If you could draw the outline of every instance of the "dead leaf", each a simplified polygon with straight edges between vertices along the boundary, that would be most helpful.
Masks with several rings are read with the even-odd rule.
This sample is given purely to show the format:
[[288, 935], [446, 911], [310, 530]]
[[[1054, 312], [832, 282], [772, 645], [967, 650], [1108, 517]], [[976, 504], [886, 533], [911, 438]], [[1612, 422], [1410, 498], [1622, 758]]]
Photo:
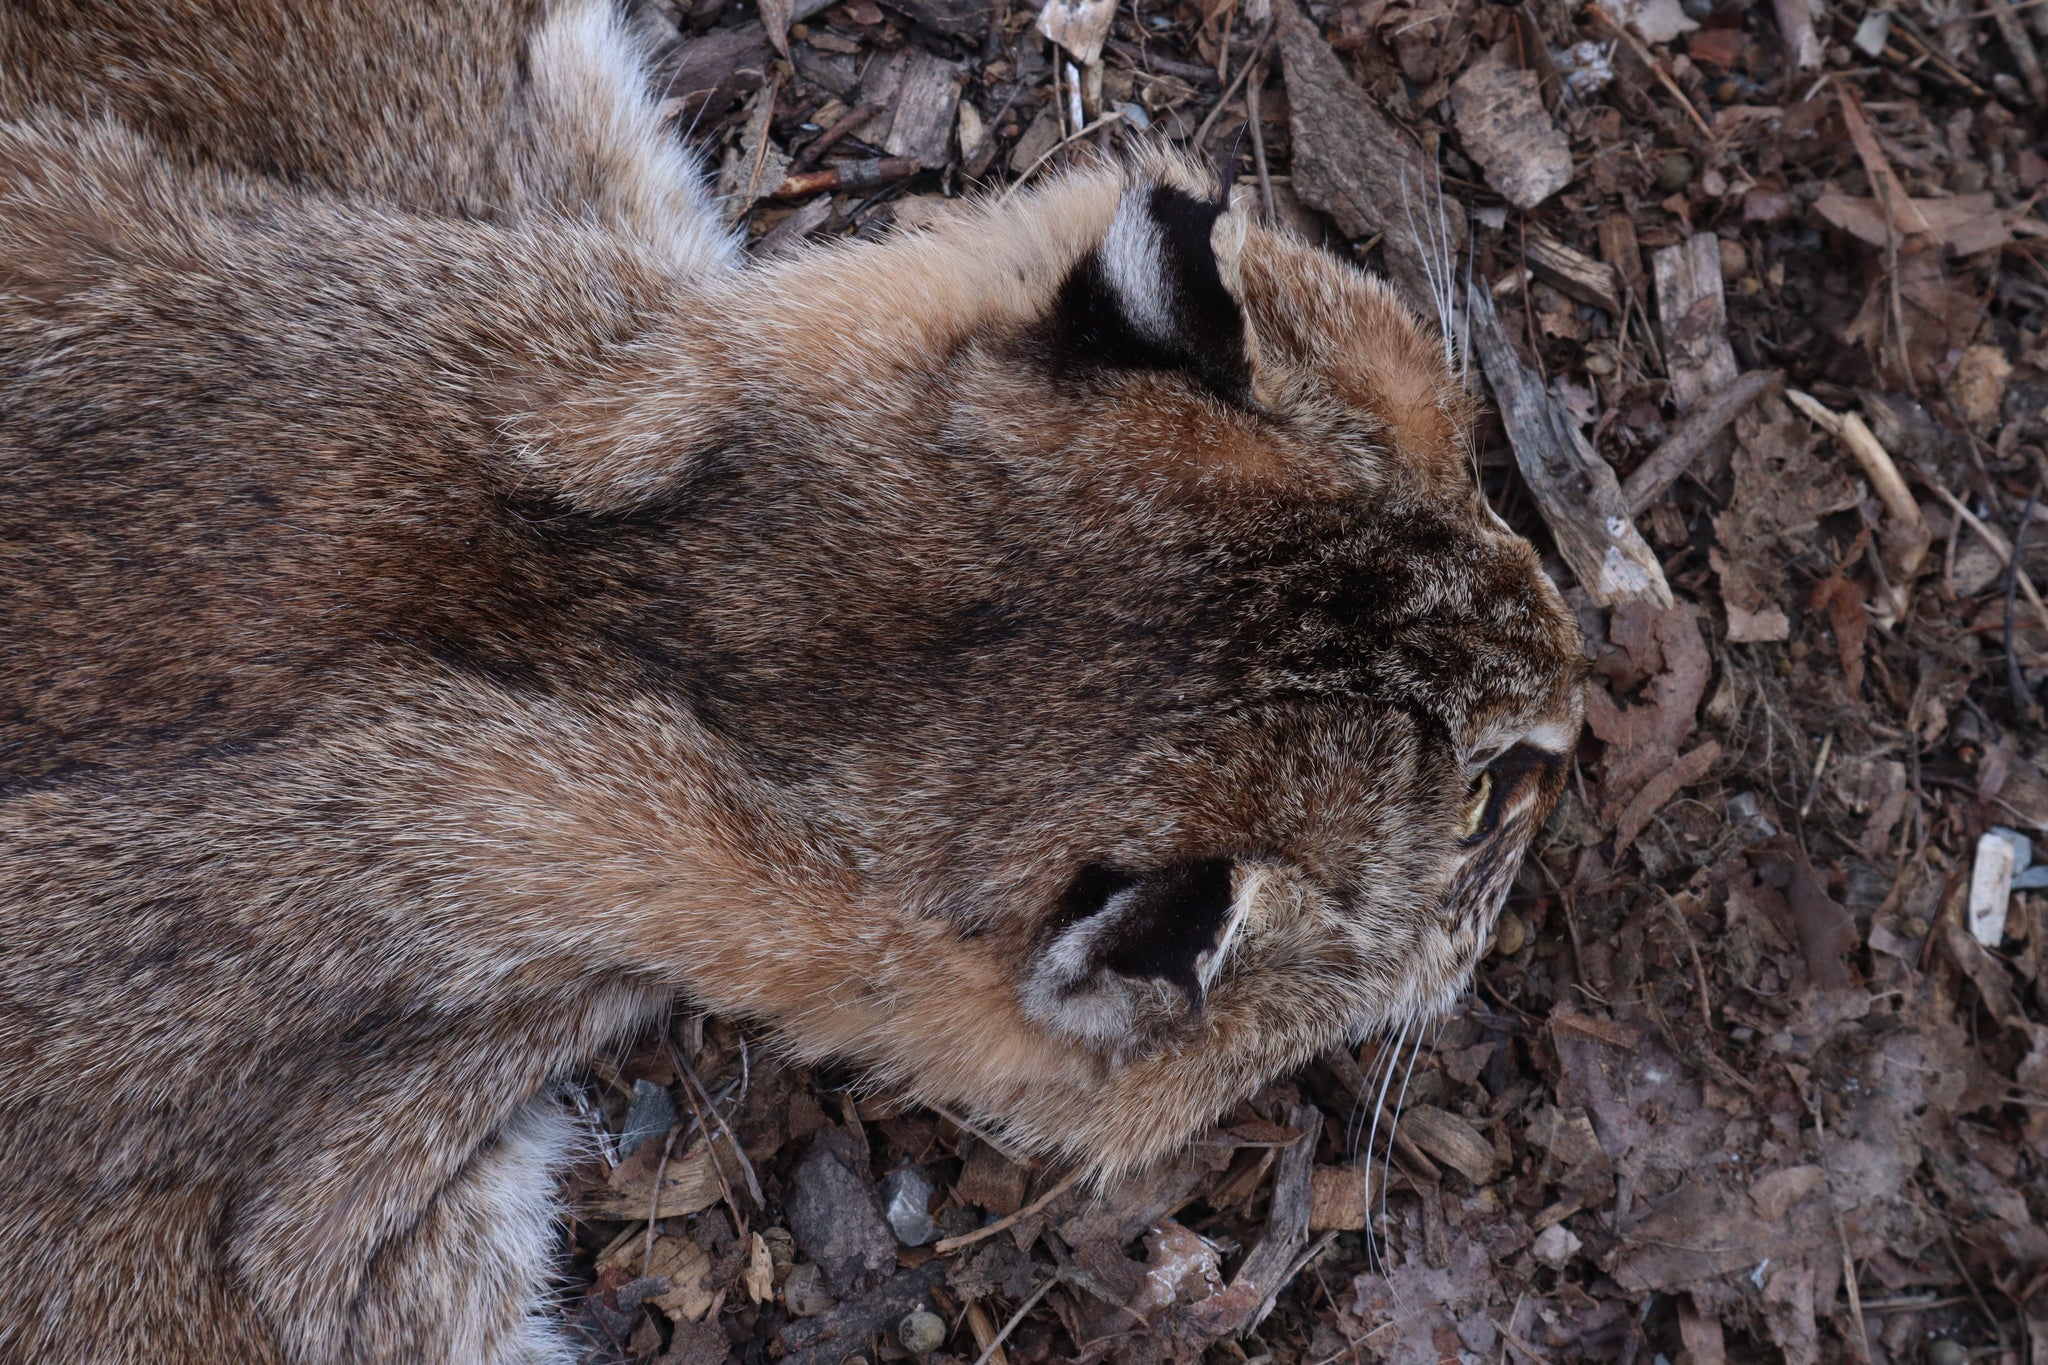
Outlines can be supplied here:
[[1629, 847], [1660, 810], [1678, 795], [1684, 788], [1704, 779], [1721, 757], [1721, 747], [1717, 741], [1709, 740], [1679, 757], [1668, 767], [1656, 773], [1613, 819], [1616, 854]]
[[1645, 653], [1654, 640], [1656, 669], [1641, 698], [1629, 703], [1617, 702], [1607, 688], [1595, 684], [1587, 690], [1587, 724], [1611, 748], [1603, 763], [1602, 819], [1630, 841], [1681, 787], [1702, 777], [1719, 757], [1718, 743], [1710, 741], [1680, 758], [1679, 747], [1692, 731], [1695, 713], [1711, 675], [1711, 664], [1693, 606], [1682, 603], [1661, 610], [1642, 603], [1616, 609], [1610, 636], [1640, 639], [1637, 650]]
[[[1913, 199], [1909, 201], [1936, 241], [1954, 256], [1970, 256], [2001, 247], [2015, 240], [2009, 216], [1998, 209], [1994, 195], [1987, 192], [1942, 199]], [[1894, 236], [1904, 236], [1888, 227], [1881, 202], [1874, 198], [1848, 196], [1831, 188], [1814, 201], [1814, 210], [1829, 223], [1876, 247], [1887, 247]]]
[[1787, 1365], [1816, 1365], [1820, 1357], [1817, 1325], [1815, 1319], [1814, 1273], [1810, 1265], [1781, 1261], [1771, 1267], [1764, 1283], [1765, 1322]]
[[644, 1237], [628, 1238], [597, 1263], [600, 1270], [616, 1268], [632, 1269], [642, 1276], [653, 1276], [667, 1281], [668, 1288], [644, 1300], [658, 1306], [676, 1320], [699, 1321], [709, 1313], [715, 1297], [704, 1288], [703, 1279], [712, 1266], [710, 1255], [693, 1241], [683, 1237], [665, 1235], [654, 1238], [651, 1258], [647, 1257]]
[[[2003, 1027], [2024, 1029], [2028, 1024], [2025, 1012], [2002, 964], [1974, 938], [1962, 923], [1962, 905], [1944, 906], [1942, 915], [1941, 942], [1948, 955], [1977, 988], [1987, 1010]], [[1966, 892], [1968, 884], [1962, 883], [1960, 888]]]
[[1988, 434], [2001, 420], [2004, 401], [2013, 366], [2001, 348], [1987, 345], [1973, 345], [1964, 350], [1949, 378], [1949, 393], [1965, 420], [1980, 433]]
[[1760, 1216], [1773, 1222], [1783, 1219], [1792, 1206], [1825, 1183], [1825, 1173], [1821, 1167], [1811, 1164], [1788, 1167], [1769, 1172], [1750, 1185], [1749, 1195]]
[[1843, 906], [1828, 896], [1808, 859], [1803, 855], [1794, 860], [1786, 894], [1811, 980], [1824, 989], [1846, 989], [1854, 983], [1842, 960], [1842, 956], [1857, 949], [1861, 940], [1854, 920]]
[[1825, 516], [1856, 506], [1866, 494], [1840, 461], [1819, 458], [1822, 437], [1811, 424], [1794, 416], [1782, 398], [1768, 395], [1736, 419], [1737, 444], [1731, 460], [1732, 489], [1727, 508], [1713, 518], [1718, 546], [1710, 555], [1733, 631], [1738, 620], [1745, 626], [1738, 639], [1783, 639], [1789, 635], [1790, 620], [1779, 597], [1786, 592], [1786, 565]]
[[1864, 653], [1869, 626], [1863, 591], [1838, 571], [1814, 587], [1808, 609], [1826, 609], [1835, 636], [1838, 654], [1843, 670], [1846, 690], [1853, 697], [1861, 692], [1864, 673]]
[[1726, 1365], [1726, 1351], [1723, 1331], [1718, 1316], [1700, 1311], [1690, 1301], [1680, 1303], [1678, 1314], [1680, 1337], [1692, 1365]]
[[795, 0], [759, 0], [758, 8], [768, 40], [786, 60], [789, 56], [788, 31], [794, 20]]
[[1143, 1240], [1147, 1253], [1145, 1278], [1125, 1305], [1142, 1319], [1149, 1319], [1160, 1310], [1181, 1303], [1196, 1303], [1208, 1298], [1222, 1289], [1221, 1256], [1216, 1245], [1170, 1218], [1148, 1232]]
[[1038, 33], [1062, 47], [1078, 65], [1086, 66], [1099, 60], [1117, 10], [1116, 0], [1047, 0], [1036, 23]]
[[[1982, 301], [1961, 275], [1952, 274], [1945, 264], [1941, 247], [1929, 236], [1911, 238], [1898, 252], [1896, 275], [1896, 312], [1893, 298], [1894, 284], [1880, 271], [1869, 286], [1861, 309], [1843, 334], [1845, 340], [1862, 344], [1892, 384], [1902, 387], [1934, 387], [1951, 354], [1974, 338], [1983, 320]], [[1897, 332], [1903, 323], [1903, 339]]]
[[1789, 638], [1791, 625], [1790, 618], [1776, 605], [1766, 605], [1754, 612], [1745, 610], [1733, 601], [1723, 601], [1729, 641], [1736, 643], [1753, 643], [1783, 641]]

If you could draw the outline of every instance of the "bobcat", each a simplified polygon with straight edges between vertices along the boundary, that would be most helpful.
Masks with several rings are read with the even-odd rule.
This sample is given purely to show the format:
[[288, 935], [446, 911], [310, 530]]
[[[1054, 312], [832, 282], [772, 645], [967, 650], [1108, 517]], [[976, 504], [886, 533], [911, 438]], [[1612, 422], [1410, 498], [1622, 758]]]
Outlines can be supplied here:
[[640, 32], [605, 0], [13, 0], [0, 16], [0, 1361], [88, 1363], [543, 1362], [565, 1357], [545, 1318], [555, 1174], [574, 1134], [555, 1087], [680, 999], [758, 1022], [793, 1056], [832, 1056], [1106, 1177], [1166, 1154], [1233, 1102], [1329, 1045], [1432, 1015], [1463, 988], [1527, 842], [1558, 796], [1580, 722], [1578, 632], [1532, 551], [1491, 514], [1469, 476], [1470, 407], [1440, 343], [1382, 284], [1234, 208], [1205, 173], [1162, 153], [1077, 173], [910, 234], [743, 263], [650, 92]]

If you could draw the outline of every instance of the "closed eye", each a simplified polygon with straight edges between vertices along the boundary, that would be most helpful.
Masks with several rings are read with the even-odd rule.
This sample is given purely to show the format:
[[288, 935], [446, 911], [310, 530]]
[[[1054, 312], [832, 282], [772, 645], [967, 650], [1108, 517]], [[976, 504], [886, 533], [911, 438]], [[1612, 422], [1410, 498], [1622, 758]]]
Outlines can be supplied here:
[[1464, 808], [1459, 832], [1462, 839], [1470, 840], [1480, 836], [1491, 801], [1493, 786], [1491, 770], [1483, 770], [1469, 794]]

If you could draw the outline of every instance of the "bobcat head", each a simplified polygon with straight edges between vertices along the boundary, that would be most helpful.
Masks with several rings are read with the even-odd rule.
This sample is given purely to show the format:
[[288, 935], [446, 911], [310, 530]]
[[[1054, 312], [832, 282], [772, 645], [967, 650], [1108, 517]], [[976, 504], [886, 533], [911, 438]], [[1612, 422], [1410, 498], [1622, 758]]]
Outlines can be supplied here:
[[[1467, 440], [1474, 411], [1440, 344], [1381, 283], [1231, 208], [1198, 173], [1160, 158], [1126, 170], [1089, 172], [928, 230], [743, 273], [713, 302], [726, 340], [684, 376], [665, 359], [623, 400], [571, 396], [546, 414], [544, 429], [582, 452], [573, 468], [535, 439], [536, 468], [591, 506], [675, 524], [671, 629], [693, 650], [693, 704], [759, 773], [830, 818], [860, 852], [862, 920], [907, 928], [820, 994], [816, 944], [794, 938], [809, 987], [748, 996], [803, 1049], [853, 1051], [912, 1089], [1114, 1170], [1158, 1154], [1267, 1078], [1331, 1045], [1440, 1011], [1466, 984], [1527, 842], [1557, 799], [1581, 719], [1579, 632], [1530, 548], [1491, 513], [1471, 479]], [[713, 454], [676, 463], [678, 432]]]

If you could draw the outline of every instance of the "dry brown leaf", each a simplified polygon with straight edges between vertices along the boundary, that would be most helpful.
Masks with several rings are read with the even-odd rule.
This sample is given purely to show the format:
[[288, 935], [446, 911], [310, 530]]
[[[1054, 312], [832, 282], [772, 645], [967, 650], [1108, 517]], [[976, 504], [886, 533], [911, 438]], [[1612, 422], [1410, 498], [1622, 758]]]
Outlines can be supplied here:
[[1148, 1232], [1144, 1239], [1147, 1256], [1143, 1280], [1125, 1306], [1144, 1320], [1175, 1304], [1201, 1302], [1222, 1289], [1221, 1256], [1215, 1244], [1170, 1218]]
[[1726, 1365], [1727, 1356], [1723, 1331], [1718, 1315], [1702, 1312], [1687, 1301], [1680, 1304], [1678, 1314], [1680, 1336], [1692, 1365]]
[[1618, 846], [1625, 846], [1682, 786], [1701, 779], [1719, 758], [1719, 746], [1711, 740], [1681, 757], [1678, 750], [1693, 728], [1694, 716], [1711, 674], [1711, 660], [1699, 632], [1695, 608], [1683, 603], [1661, 610], [1642, 603], [1616, 609], [1610, 638], [1631, 642], [1631, 652], [1651, 677], [1640, 699], [1622, 704], [1604, 686], [1592, 685], [1587, 690], [1587, 724], [1610, 747], [1603, 763], [1602, 819], [1617, 830]]
[[1783, 1219], [1792, 1206], [1823, 1185], [1826, 1175], [1820, 1166], [1808, 1164], [1782, 1168], [1765, 1174], [1750, 1186], [1749, 1196], [1761, 1217], [1773, 1222]]
[[667, 1281], [669, 1288], [644, 1300], [658, 1306], [676, 1320], [699, 1321], [709, 1313], [715, 1297], [704, 1288], [703, 1279], [712, 1266], [710, 1255], [693, 1241], [680, 1236], [656, 1236], [649, 1258], [644, 1237], [628, 1238], [598, 1262], [598, 1269], [626, 1268], [642, 1276], [655, 1276]]
[[789, 29], [794, 20], [795, 0], [759, 0], [758, 9], [769, 41], [786, 60], [790, 54], [788, 36]]
[[1487, 1184], [1496, 1176], [1500, 1168], [1498, 1156], [1493, 1147], [1468, 1120], [1453, 1112], [1425, 1104], [1412, 1104], [1402, 1113], [1399, 1125], [1401, 1134], [1427, 1155], [1462, 1174], [1475, 1185]]
[[1861, 940], [1854, 920], [1842, 905], [1829, 897], [1808, 859], [1803, 855], [1794, 860], [1786, 895], [1812, 982], [1825, 989], [1845, 989], [1854, 983], [1841, 958], [1858, 947]]
[[[1944, 262], [1942, 248], [1929, 236], [1910, 239], [1898, 252], [1895, 281], [1879, 273], [1868, 289], [1861, 309], [1844, 333], [1844, 339], [1862, 344], [1893, 385], [1904, 388], [1934, 388], [1951, 355], [1974, 338], [1984, 319], [1982, 302], [1963, 275], [1952, 273]], [[1898, 325], [1905, 327], [1903, 349], [1899, 343]], [[1911, 373], [1900, 371], [1900, 354]]]
[[[2010, 217], [1998, 208], [1994, 196], [1987, 192], [1942, 199], [1914, 199], [1910, 201], [1934, 238], [1953, 255], [1969, 256], [2004, 246], [2014, 240]], [[1829, 223], [1872, 245], [1885, 248], [1892, 240], [1881, 202], [1875, 198], [1853, 197], [1829, 189], [1814, 202], [1814, 209]]]
[[1816, 586], [1809, 601], [1809, 610], [1826, 610], [1834, 633], [1847, 691], [1853, 697], [1860, 693], [1865, 669], [1864, 654], [1869, 626], [1863, 591], [1838, 571]]

